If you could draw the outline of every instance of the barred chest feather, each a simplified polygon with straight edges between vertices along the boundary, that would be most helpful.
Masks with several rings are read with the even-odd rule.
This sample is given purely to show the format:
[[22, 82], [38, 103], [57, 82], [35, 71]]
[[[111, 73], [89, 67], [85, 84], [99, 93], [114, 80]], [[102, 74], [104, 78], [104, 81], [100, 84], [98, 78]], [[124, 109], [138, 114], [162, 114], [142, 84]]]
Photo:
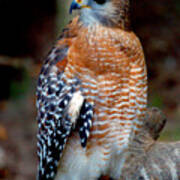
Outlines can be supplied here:
[[[138, 133], [142, 123], [141, 120], [144, 116], [146, 111], [147, 97], [147, 78], [144, 57], [140, 43], [134, 34], [130, 32], [125, 32], [119, 29], [111, 29], [93, 26], [87, 29], [85, 27], [81, 32], [81, 36], [78, 36], [74, 41], [68, 53], [68, 63], [64, 73], [64, 82], [72, 81], [75, 75], [81, 82], [81, 89], [86, 100], [92, 102], [95, 106], [93, 122], [86, 148], [82, 149], [80, 145], [78, 136], [75, 132], [67, 144], [66, 150], [62, 158], [57, 180], [68, 179], [67, 175], [63, 175], [63, 173], [70, 169], [74, 172], [81, 168], [82, 169], [76, 177], [74, 177], [75, 180], [81, 177], [81, 179], [95, 179], [100, 174], [106, 174], [110, 170], [114, 177], [119, 176], [121, 167], [126, 156], [121, 159], [116, 159], [117, 154], [123, 154], [127, 148], [133, 137], [134, 133]], [[75, 163], [79, 161], [80, 167]], [[114, 164], [111, 164], [113, 158]]]

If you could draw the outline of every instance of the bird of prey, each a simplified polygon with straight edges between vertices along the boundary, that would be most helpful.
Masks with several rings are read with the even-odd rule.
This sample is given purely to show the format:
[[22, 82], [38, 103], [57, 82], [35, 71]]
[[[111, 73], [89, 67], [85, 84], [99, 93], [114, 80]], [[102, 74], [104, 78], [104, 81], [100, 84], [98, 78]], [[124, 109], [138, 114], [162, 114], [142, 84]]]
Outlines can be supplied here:
[[140, 41], [130, 28], [129, 13], [129, 0], [73, 0], [70, 9], [70, 13], [74, 10], [79, 10], [79, 15], [74, 18], [67, 26], [48, 55], [42, 67], [39, 77], [37, 89], [38, 129], [38, 154], [39, 162], [37, 180], [96, 180], [102, 175], [107, 175], [115, 179], [119, 177], [121, 173], [121, 169], [126, 159], [128, 148], [135, 134], [139, 132], [142, 126], [142, 122], [146, 112], [147, 96], [147, 78], [146, 67], [143, 50]]

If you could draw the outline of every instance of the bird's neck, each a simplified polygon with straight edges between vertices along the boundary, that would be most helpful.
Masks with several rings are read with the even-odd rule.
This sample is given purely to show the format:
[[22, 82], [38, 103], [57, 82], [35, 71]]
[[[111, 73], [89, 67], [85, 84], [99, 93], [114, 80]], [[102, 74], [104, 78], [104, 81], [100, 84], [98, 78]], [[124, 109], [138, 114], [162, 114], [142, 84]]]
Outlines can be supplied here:
[[116, 22], [119, 28], [126, 30], [130, 30], [131, 29], [130, 16], [130, 4], [129, 0], [123, 1], [125, 0], [121, 0], [120, 4], [121, 3], [119, 10], [119, 15], [116, 19]]
[[80, 17], [79, 21], [80, 20], [84, 26], [92, 26], [99, 25], [107, 27], [116, 28], [118, 28], [129, 31], [130, 29], [130, 7], [129, 2], [128, 0], [126, 1], [122, 0], [122, 2], [118, 5], [116, 5], [120, 8], [117, 8], [117, 12], [113, 15], [111, 15], [106, 12], [102, 13], [102, 12], [100, 13], [96, 11], [92, 11], [91, 9], [85, 8], [81, 10]]

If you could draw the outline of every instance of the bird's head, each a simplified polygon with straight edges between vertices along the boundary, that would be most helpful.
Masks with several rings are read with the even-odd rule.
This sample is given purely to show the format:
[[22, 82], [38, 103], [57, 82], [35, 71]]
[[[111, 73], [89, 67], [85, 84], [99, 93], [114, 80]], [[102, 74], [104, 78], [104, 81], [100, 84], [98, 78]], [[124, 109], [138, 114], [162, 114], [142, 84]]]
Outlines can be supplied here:
[[74, 10], [80, 9], [80, 18], [85, 25], [91, 25], [95, 23], [97, 23], [107, 26], [113, 27], [113, 26], [125, 28], [128, 26], [129, 26], [129, 0], [73, 0], [73, 1], [70, 8], [70, 14]]

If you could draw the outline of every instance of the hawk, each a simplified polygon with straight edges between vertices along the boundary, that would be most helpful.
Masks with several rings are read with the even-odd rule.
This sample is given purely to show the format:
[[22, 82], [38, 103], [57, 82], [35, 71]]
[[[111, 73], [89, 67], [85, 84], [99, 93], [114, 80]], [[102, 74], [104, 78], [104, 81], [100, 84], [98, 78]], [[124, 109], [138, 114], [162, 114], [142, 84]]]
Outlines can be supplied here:
[[37, 89], [38, 129], [38, 154], [39, 162], [37, 180], [95, 180], [103, 175], [107, 175], [115, 179], [119, 177], [128, 151], [128, 147], [132, 140], [135, 134], [139, 132], [142, 126], [142, 122], [146, 112], [147, 96], [147, 76], [143, 50], [140, 41], [130, 28], [129, 13], [129, 0], [73, 0], [70, 9], [70, 13], [75, 9], [79, 10], [79, 15], [74, 18], [67, 26], [48, 55], [42, 67], [39, 77]]

